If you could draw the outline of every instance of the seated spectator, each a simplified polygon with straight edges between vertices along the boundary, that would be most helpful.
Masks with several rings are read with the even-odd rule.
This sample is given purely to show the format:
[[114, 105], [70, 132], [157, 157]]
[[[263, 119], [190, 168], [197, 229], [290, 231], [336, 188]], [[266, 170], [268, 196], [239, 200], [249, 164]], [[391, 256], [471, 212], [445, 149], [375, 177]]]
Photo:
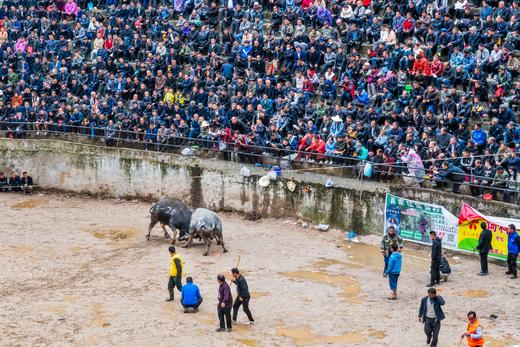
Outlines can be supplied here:
[[452, 193], [459, 193], [460, 184], [465, 181], [466, 177], [466, 173], [459, 167], [449, 163], [447, 161], [443, 161], [439, 169], [434, 170], [434, 174], [438, 182], [441, 187], [445, 187], [448, 182], [452, 182]]
[[21, 185], [22, 185], [20, 177], [13, 171], [12, 171], [10, 176], [8, 180], [8, 184], [12, 192], [20, 192], [21, 190]]
[[501, 166], [497, 166], [496, 171], [493, 177], [493, 180], [491, 184], [492, 190], [493, 199], [497, 200], [498, 194], [500, 191], [503, 195], [503, 202], [509, 202], [509, 193], [508, 189], [510, 177], [508, 172]]
[[0, 192], [5, 192], [9, 190], [9, 184], [8, 179], [3, 172], [0, 171]]
[[26, 171], [25, 170], [22, 174], [21, 181], [21, 188], [23, 193], [26, 194], [32, 194], [33, 192], [33, 180], [31, 176], [30, 177]]

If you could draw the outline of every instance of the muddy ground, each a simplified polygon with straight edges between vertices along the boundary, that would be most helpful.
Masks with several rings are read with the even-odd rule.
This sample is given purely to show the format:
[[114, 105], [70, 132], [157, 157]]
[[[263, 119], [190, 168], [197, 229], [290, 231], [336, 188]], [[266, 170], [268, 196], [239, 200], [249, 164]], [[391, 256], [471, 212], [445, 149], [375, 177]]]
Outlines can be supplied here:
[[[187, 274], [193, 276], [205, 300], [198, 314], [183, 314], [178, 298], [172, 303], [165, 302], [169, 263], [168, 246], [158, 225], [150, 242], [145, 241], [149, 204], [145, 203], [52, 195], [26, 196], [0, 193], [0, 328], [0, 346], [7, 346], [305, 346], [309, 345], [366, 346], [425, 346], [425, 337], [416, 317], [419, 301], [426, 291], [428, 260], [428, 251], [405, 249], [403, 271], [399, 283], [399, 301], [387, 301], [388, 284], [381, 274], [382, 261], [377, 245], [379, 236], [362, 237], [362, 244], [347, 244], [338, 230], [325, 233], [298, 227], [290, 220], [263, 219], [257, 222], [244, 221], [243, 216], [232, 214], [222, 215], [225, 237], [230, 251], [224, 255], [219, 248], [213, 246], [208, 257], [202, 257], [202, 244], [182, 251]], [[454, 274], [439, 289], [446, 301], [445, 311], [447, 319], [443, 321], [439, 346], [458, 346], [468, 310], [477, 310], [490, 346], [513, 346], [520, 343], [520, 280], [512, 281], [505, 276], [503, 267], [491, 265], [491, 276], [484, 278], [476, 276], [479, 268], [477, 259], [462, 258], [457, 261], [450, 258]], [[217, 284], [215, 278], [218, 273], [226, 273], [236, 264], [238, 254], [241, 258], [240, 267], [245, 274], [252, 292], [251, 308], [257, 322], [256, 326], [248, 326], [242, 312], [232, 334], [215, 332]], [[499, 317], [494, 321], [488, 318], [492, 313]]]

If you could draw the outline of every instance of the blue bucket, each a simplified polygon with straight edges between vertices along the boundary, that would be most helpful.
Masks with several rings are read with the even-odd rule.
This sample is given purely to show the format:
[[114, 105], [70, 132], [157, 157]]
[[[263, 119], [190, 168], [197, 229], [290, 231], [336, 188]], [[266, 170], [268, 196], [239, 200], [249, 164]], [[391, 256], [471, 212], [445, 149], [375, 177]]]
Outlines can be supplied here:
[[278, 166], [273, 166], [272, 170], [275, 172], [277, 177], [280, 177], [281, 175], [281, 168]]

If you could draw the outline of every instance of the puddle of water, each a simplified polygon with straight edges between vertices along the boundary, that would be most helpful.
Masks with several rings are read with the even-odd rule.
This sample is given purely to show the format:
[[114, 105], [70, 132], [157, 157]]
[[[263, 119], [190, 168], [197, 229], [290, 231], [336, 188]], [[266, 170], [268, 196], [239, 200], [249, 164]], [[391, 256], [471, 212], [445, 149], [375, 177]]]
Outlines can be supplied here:
[[251, 291], [250, 294], [252, 298], [258, 298], [267, 296], [271, 293], [270, 292], [264, 291]]
[[488, 336], [485, 336], [486, 342], [486, 346], [493, 347], [515, 347], [520, 346], [520, 339], [517, 339], [511, 336], [512, 335], [508, 335], [503, 339], [496, 339], [492, 337]]
[[276, 327], [276, 334], [279, 336], [291, 339], [296, 346], [324, 345], [327, 344], [341, 344], [345, 345], [354, 344], [364, 344], [367, 342], [367, 338], [360, 333], [354, 332], [346, 333], [341, 335], [327, 336], [314, 334], [310, 326], [305, 326], [301, 327], [292, 328], [282, 327]]
[[[362, 267], [383, 268], [384, 261], [379, 246], [362, 243], [354, 243], [350, 244], [342, 244], [341, 249], [347, 253], [347, 259], [350, 268], [350, 264], [360, 265]], [[403, 256], [403, 268], [407, 271], [422, 271], [426, 268], [428, 268], [430, 260], [426, 255], [414, 250], [408, 249], [405, 247], [402, 254]]]
[[236, 341], [243, 345], [248, 346], [254, 347], [257, 346], [257, 341], [252, 339], [238, 338], [240, 339], [236, 339]]
[[99, 229], [92, 230], [91, 232], [96, 238], [101, 239], [109, 239], [114, 241], [118, 241], [128, 239], [132, 237], [140, 231], [136, 229], [131, 227], [123, 226], [118, 227], [110, 227]]
[[461, 292], [457, 293], [458, 295], [469, 298], [483, 298], [488, 296], [489, 294], [489, 292], [484, 290], [468, 290]]
[[40, 206], [48, 203], [50, 201], [46, 199], [39, 199], [33, 198], [35, 199], [28, 199], [23, 201], [19, 203], [17, 203], [11, 206], [13, 208], [32, 208]]
[[354, 304], [363, 303], [359, 296], [363, 290], [360, 285], [354, 278], [344, 275], [331, 274], [326, 272], [317, 272], [304, 270], [294, 272], [280, 273], [284, 276], [293, 279], [308, 280], [319, 283], [327, 284], [341, 289], [341, 298], [346, 302]]

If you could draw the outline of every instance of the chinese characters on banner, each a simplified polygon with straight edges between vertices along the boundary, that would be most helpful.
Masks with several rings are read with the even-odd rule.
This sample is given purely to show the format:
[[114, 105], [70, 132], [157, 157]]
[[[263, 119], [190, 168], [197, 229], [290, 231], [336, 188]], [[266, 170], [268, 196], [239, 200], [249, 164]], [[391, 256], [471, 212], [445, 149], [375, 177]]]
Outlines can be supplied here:
[[446, 209], [442, 206], [420, 202], [403, 198], [389, 194], [386, 194], [385, 222], [385, 234], [390, 226], [394, 226], [395, 230], [403, 239], [425, 244], [432, 244], [428, 233], [433, 230], [443, 241], [443, 247], [450, 249], [457, 249], [458, 240], [457, 235], [457, 225], [458, 219]]
[[507, 236], [508, 225], [513, 224], [517, 227], [517, 231], [520, 227], [520, 220], [498, 217], [486, 216], [466, 204], [463, 204], [459, 217], [459, 226], [458, 231], [459, 235], [458, 250], [474, 251], [477, 245], [479, 236], [481, 231], [481, 222], [486, 222], [488, 229], [493, 233], [492, 245], [493, 249], [490, 251], [489, 255], [495, 258], [505, 260], [507, 259], [508, 235]]

